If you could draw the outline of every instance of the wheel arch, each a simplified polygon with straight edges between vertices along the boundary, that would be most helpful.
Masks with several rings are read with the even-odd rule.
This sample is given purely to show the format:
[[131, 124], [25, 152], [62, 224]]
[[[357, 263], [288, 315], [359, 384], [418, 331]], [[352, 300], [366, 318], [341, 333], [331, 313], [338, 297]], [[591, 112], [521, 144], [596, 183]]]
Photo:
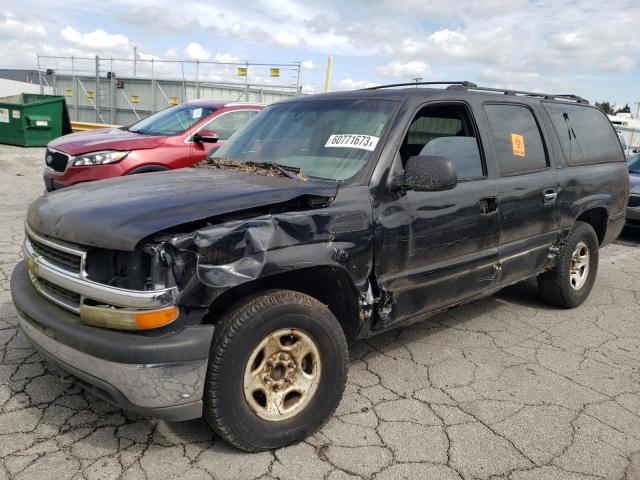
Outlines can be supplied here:
[[222, 313], [243, 298], [269, 289], [282, 289], [295, 291], [309, 295], [327, 306], [340, 323], [347, 338], [354, 338], [358, 333], [360, 326], [360, 312], [359, 295], [350, 275], [345, 269], [331, 265], [322, 265], [287, 271], [256, 279], [231, 288], [216, 297], [210, 306], [205, 322], [215, 323]]
[[575, 221], [581, 221], [591, 225], [596, 233], [599, 244], [602, 245], [604, 241], [607, 229], [609, 214], [606, 208], [602, 207], [594, 207], [584, 211], [578, 215]]

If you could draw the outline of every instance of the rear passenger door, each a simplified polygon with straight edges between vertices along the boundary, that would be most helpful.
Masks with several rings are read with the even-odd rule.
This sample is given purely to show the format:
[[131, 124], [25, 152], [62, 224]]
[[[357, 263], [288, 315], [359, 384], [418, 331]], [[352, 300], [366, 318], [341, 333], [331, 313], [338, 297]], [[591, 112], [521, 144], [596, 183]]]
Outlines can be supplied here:
[[560, 216], [560, 186], [558, 172], [552, 163], [541, 125], [531, 107], [523, 104], [485, 103], [484, 109], [490, 130], [499, 173], [500, 232], [499, 237], [499, 274], [496, 280], [500, 283], [515, 282], [544, 268], [548, 261], [549, 247], [557, 241]]

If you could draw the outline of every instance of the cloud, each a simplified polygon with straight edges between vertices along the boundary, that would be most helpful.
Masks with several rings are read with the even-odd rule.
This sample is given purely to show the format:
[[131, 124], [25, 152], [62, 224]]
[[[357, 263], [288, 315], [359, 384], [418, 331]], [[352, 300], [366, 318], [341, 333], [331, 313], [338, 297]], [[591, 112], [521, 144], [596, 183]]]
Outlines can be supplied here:
[[8, 38], [22, 38], [31, 40], [35, 39], [43, 39], [47, 37], [47, 33], [45, 29], [41, 24], [30, 21], [26, 19], [22, 19], [16, 18], [12, 13], [0, 13], [0, 36]]
[[155, 4], [152, 8], [145, 6], [134, 6], [116, 14], [116, 18], [121, 21], [143, 29], [146, 31], [154, 33], [181, 32], [188, 32], [192, 33], [197, 31], [208, 30], [212, 33], [218, 29], [214, 26], [203, 26], [197, 18], [189, 18], [176, 12], [175, 9], [169, 9]]
[[97, 29], [92, 32], [83, 34], [70, 26], [66, 26], [60, 33], [62, 38], [67, 42], [77, 47], [92, 50], [108, 50], [127, 47], [129, 44], [128, 38], [121, 34], [110, 34], [101, 29]]
[[378, 68], [377, 70], [379, 74], [387, 77], [401, 78], [409, 80], [418, 77], [425, 79], [432, 75], [432, 70], [430, 66], [424, 62], [416, 60], [403, 63], [394, 61], [384, 66]]
[[211, 51], [207, 50], [201, 45], [195, 42], [191, 42], [184, 50], [184, 52], [189, 59], [194, 60], [206, 60], [210, 59], [212, 55]]
[[353, 90], [376, 86], [378, 84], [367, 81], [363, 81], [355, 80], [349, 78], [338, 81], [338, 86], [337, 90]]
[[216, 53], [214, 58], [216, 62], [227, 63], [239, 63], [242, 61], [241, 60], [240, 56], [231, 54], [229, 53]]
[[308, 59], [301, 62], [301, 69], [304, 70], [312, 70], [315, 68], [314, 63], [312, 59]]
[[302, 45], [304, 43], [301, 38], [294, 34], [282, 31], [273, 34], [269, 33], [260, 26], [243, 23], [235, 23], [230, 27], [229, 32], [232, 36], [240, 40], [250, 43], [261, 44], [265, 44], [283, 47], [293, 47]]

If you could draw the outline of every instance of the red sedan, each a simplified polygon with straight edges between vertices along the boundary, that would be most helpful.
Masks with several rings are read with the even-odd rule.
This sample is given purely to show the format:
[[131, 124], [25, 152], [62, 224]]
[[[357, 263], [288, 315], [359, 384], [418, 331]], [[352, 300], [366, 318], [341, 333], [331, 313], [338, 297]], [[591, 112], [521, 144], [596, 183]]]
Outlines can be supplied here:
[[227, 103], [212, 101], [193, 101], [163, 110], [128, 127], [103, 129], [76, 133], [57, 138], [48, 144], [45, 160], [44, 180], [47, 191], [51, 191], [79, 183], [131, 174], [187, 167], [205, 159], [210, 152], [219, 146], [264, 107], [256, 104]]

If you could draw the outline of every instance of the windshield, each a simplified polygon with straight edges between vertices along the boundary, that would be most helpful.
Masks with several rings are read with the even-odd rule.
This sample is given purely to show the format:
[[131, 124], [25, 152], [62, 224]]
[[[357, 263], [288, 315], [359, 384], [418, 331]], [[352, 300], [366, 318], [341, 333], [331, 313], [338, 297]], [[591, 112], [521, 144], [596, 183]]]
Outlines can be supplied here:
[[128, 131], [149, 135], [164, 135], [169, 136], [182, 133], [193, 125], [214, 112], [217, 108], [208, 106], [201, 106], [186, 104], [182, 104], [177, 106], [171, 107], [156, 113], [127, 128]]
[[628, 165], [629, 173], [636, 174], [640, 174], [640, 154], [637, 154], [630, 159]]
[[365, 100], [337, 99], [326, 100], [290, 102], [273, 105], [265, 110], [236, 134], [214, 154], [211, 160], [257, 163], [272, 163], [301, 170], [304, 176], [337, 181], [350, 179], [363, 170], [372, 159], [377, 145], [396, 103], [388, 100]]

